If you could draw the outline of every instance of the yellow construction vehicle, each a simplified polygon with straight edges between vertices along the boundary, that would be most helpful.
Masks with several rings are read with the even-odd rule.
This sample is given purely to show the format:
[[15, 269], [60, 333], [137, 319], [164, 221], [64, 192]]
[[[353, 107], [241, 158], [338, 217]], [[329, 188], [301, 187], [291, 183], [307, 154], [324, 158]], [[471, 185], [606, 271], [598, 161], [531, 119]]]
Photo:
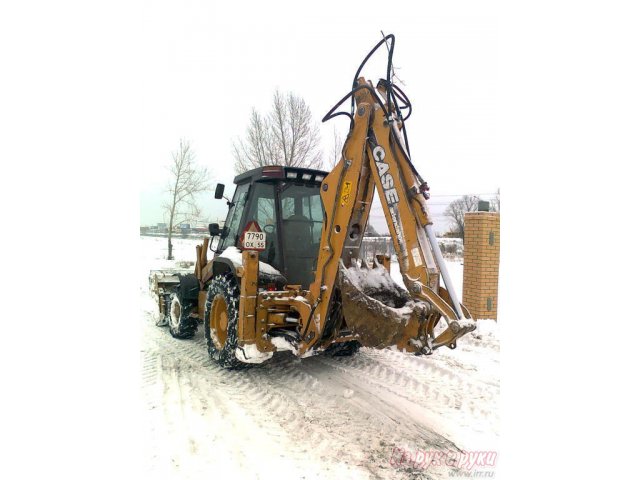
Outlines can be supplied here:
[[[350, 128], [339, 163], [330, 172], [279, 166], [265, 166], [236, 176], [236, 187], [223, 229], [217, 224], [209, 225], [210, 236], [197, 248], [194, 274], [153, 274], [153, 283], [161, 315], [165, 318], [174, 337], [191, 338], [202, 320], [210, 356], [223, 367], [235, 368], [269, 359], [276, 350], [289, 350], [300, 357], [322, 352], [337, 355], [351, 355], [361, 346], [377, 348], [391, 347], [412, 354], [430, 354], [442, 345], [455, 349], [458, 338], [475, 329], [475, 322], [454, 291], [434, 233], [428, 208], [429, 188], [411, 163], [405, 124], [412, 111], [409, 99], [393, 81], [392, 65], [395, 37], [388, 34], [371, 50], [356, 72], [351, 91], [324, 117], [323, 122], [340, 114], [350, 117]], [[375, 190], [380, 198], [406, 290], [398, 286], [389, 275], [389, 256], [362, 260], [360, 250]], [[388, 47], [387, 73], [375, 86], [359, 76], [364, 64], [382, 44]], [[351, 100], [351, 112], [336, 111], [346, 101]], [[217, 184], [215, 198], [224, 198], [224, 185]], [[209, 249], [215, 252], [212, 259], [206, 258]]]

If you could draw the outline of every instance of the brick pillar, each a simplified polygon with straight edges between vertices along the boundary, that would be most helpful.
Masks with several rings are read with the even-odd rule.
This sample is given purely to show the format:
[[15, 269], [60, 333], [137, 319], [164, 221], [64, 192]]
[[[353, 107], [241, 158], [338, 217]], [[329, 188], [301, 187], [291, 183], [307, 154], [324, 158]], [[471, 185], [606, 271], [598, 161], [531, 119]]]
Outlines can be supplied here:
[[463, 302], [475, 319], [497, 319], [498, 297], [498, 282], [500, 239], [500, 214], [495, 212], [470, 212], [465, 214], [463, 297]]

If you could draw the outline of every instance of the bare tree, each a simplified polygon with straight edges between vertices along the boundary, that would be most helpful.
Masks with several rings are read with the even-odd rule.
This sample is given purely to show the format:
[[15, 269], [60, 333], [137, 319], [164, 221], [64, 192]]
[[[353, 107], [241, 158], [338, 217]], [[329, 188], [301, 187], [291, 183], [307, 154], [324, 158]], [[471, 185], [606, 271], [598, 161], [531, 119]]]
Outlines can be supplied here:
[[277, 164], [278, 160], [276, 144], [275, 138], [272, 132], [271, 125], [268, 117], [264, 117], [254, 108], [252, 110], [246, 134], [246, 138], [233, 143], [233, 154], [235, 161], [235, 169], [239, 173], [261, 166]]
[[171, 177], [167, 189], [171, 199], [164, 206], [169, 218], [168, 241], [168, 254], [167, 259], [173, 260], [172, 241], [173, 227], [187, 220], [195, 219], [201, 214], [196, 201], [196, 195], [210, 189], [209, 180], [209, 174], [207, 168], [196, 166], [194, 154], [188, 141], [181, 139], [178, 150], [172, 153], [172, 161], [170, 167]]
[[235, 171], [239, 173], [265, 165], [279, 165], [312, 168], [322, 168], [322, 153], [320, 147], [320, 135], [318, 127], [314, 122], [310, 109], [304, 100], [291, 92], [285, 95], [276, 89], [274, 93], [270, 114], [263, 116], [253, 108], [244, 140], [239, 139], [233, 143], [233, 154], [235, 161]]
[[491, 206], [491, 211], [498, 212], [500, 212], [500, 190], [499, 187], [494, 197], [490, 200]]
[[464, 238], [464, 214], [473, 211], [477, 211], [479, 198], [473, 194], [472, 196], [466, 195], [455, 200], [449, 204], [445, 210], [444, 214], [453, 222], [452, 231], [457, 234], [460, 238]]

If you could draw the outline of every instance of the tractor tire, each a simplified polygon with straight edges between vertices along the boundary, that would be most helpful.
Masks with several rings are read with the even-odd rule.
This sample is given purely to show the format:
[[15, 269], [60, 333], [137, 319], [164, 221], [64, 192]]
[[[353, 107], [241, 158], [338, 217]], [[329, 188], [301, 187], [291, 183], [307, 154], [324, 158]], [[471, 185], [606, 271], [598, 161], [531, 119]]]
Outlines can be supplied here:
[[356, 340], [340, 343], [335, 343], [329, 346], [324, 352], [324, 354], [333, 357], [352, 356], [358, 352], [361, 346], [361, 344]]
[[190, 299], [186, 298], [181, 288], [177, 291], [171, 294], [167, 317], [167, 321], [171, 335], [175, 338], [180, 339], [188, 339], [193, 338], [197, 329], [197, 319], [190, 316], [194, 308], [197, 308], [197, 303]]
[[222, 367], [228, 369], [239, 369], [249, 366], [236, 358], [235, 353], [238, 343], [238, 327], [240, 291], [236, 277], [231, 273], [224, 273], [214, 277], [210, 285], [206, 298], [204, 326], [209, 356]]

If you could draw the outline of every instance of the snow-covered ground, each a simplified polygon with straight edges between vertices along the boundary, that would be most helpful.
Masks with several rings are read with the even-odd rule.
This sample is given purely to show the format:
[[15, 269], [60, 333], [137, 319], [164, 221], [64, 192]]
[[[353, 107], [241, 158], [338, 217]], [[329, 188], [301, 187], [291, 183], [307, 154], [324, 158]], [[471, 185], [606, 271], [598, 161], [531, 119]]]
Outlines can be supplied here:
[[[163, 260], [166, 255], [166, 238], [140, 237], [140, 267], [142, 392], [145, 406], [144, 418], [147, 428], [148, 474], [164, 478], [235, 478], [321, 479], [330, 478], [379, 479], [468, 477], [474, 473], [495, 478], [495, 453], [498, 448], [499, 418], [499, 336], [496, 322], [486, 320], [478, 321], [478, 329], [459, 341], [457, 350], [439, 349], [434, 355], [417, 357], [388, 350], [363, 349], [353, 357], [331, 358], [321, 355], [299, 360], [287, 352], [276, 354], [271, 361], [244, 371], [225, 371], [209, 360], [201, 327], [193, 340], [180, 341], [171, 337], [166, 329], [155, 327], [155, 304], [148, 293], [148, 270], [169, 267], [175, 262]], [[175, 260], [194, 260], [197, 241], [190, 239], [174, 239]], [[462, 264], [450, 262], [450, 273], [461, 295]]]

